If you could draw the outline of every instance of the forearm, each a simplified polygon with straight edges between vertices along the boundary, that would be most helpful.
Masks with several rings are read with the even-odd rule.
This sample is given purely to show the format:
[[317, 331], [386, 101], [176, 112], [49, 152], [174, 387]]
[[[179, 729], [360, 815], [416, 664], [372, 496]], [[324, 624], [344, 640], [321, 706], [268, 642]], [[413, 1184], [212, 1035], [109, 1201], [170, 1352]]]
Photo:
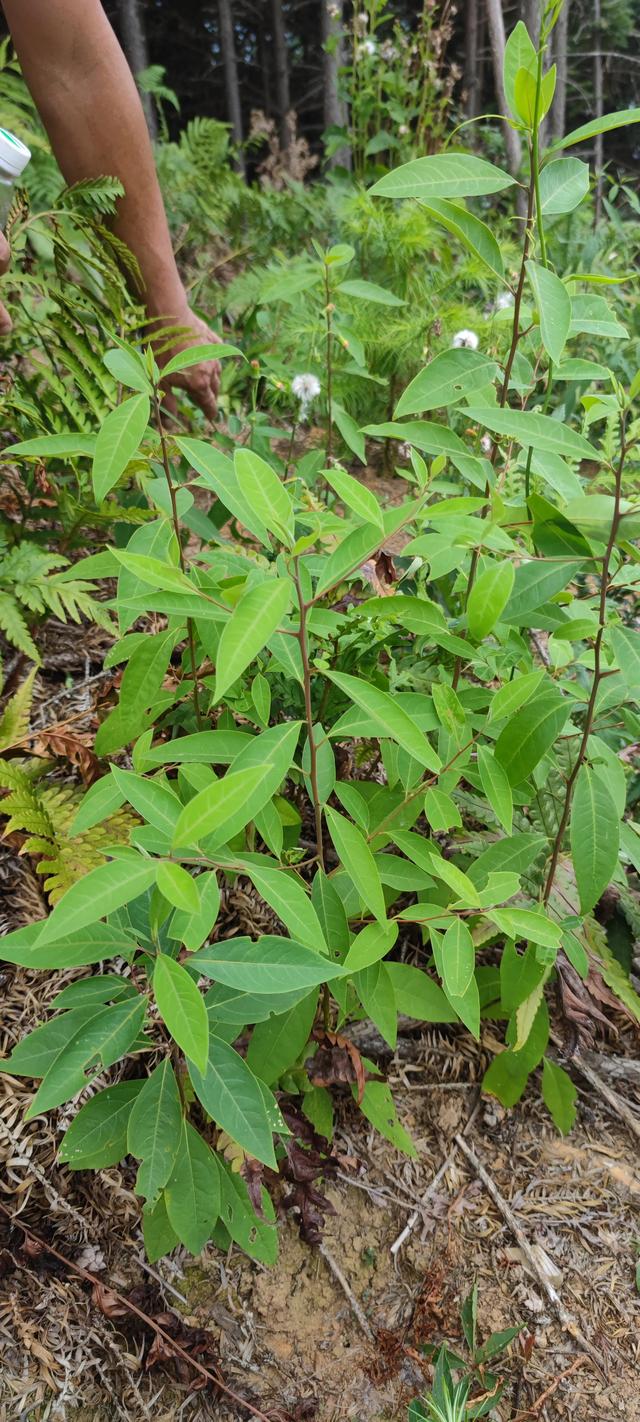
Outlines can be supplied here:
[[104, 175], [117, 176], [126, 192], [119, 202], [115, 230], [137, 257], [145, 286], [145, 299], [149, 315], [179, 319], [188, 304], [175, 262], [142, 107], [128, 64], [98, 0], [1, 0], [27, 84], [37, 106], [65, 180], [69, 183]]

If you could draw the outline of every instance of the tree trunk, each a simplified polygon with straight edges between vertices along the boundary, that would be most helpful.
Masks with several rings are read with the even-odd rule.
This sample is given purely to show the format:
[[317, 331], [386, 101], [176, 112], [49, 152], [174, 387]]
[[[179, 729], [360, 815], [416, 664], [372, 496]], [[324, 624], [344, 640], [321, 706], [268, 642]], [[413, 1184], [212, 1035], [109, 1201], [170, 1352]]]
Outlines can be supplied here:
[[479, 66], [478, 62], [479, 52], [479, 12], [480, 0], [467, 0], [466, 11], [465, 38], [465, 52], [463, 82], [463, 87], [466, 94], [466, 117], [471, 120], [476, 118], [479, 112]]
[[[131, 69], [135, 77], [149, 67], [149, 55], [146, 34], [140, 7], [140, 0], [119, 0], [120, 21], [123, 46]], [[157, 121], [153, 98], [150, 94], [141, 93], [141, 99], [150, 135], [153, 141], [157, 138]]]
[[[603, 88], [603, 66], [601, 49], [602, 37], [602, 17], [601, 0], [594, 0], [594, 119], [600, 119], [604, 111]], [[602, 134], [598, 134], [595, 138], [594, 147], [594, 163], [596, 174], [595, 207], [594, 220], [596, 227], [600, 220], [602, 215], [604, 146]]]
[[551, 137], [552, 141], [564, 137], [566, 122], [567, 60], [570, 0], [565, 0], [557, 23], [553, 33], [553, 57], [557, 67], [556, 88], [550, 114]]
[[[501, 112], [506, 114], [507, 108], [503, 77], [503, 66], [506, 40], [503, 14], [501, 0], [486, 0], [488, 25], [494, 74], [494, 82], [498, 106]], [[507, 166], [512, 176], [517, 177], [521, 164], [521, 146], [519, 137], [506, 121], [503, 121], [503, 130], [507, 159]], [[520, 190], [517, 195], [517, 201], [523, 196]]]
[[287, 41], [281, 0], [271, 0], [272, 25], [277, 112], [281, 150], [285, 151], [289, 148], [292, 136], [289, 115], [291, 107]]
[[522, 18], [534, 46], [537, 50], [539, 44], [541, 23], [541, 16], [542, 0], [524, 0], [522, 7]]
[[228, 116], [231, 124], [232, 136], [238, 150], [235, 159], [235, 167], [245, 176], [245, 164], [241, 147], [243, 140], [243, 128], [237, 65], [232, 7], [231, 0], [218, 0], [220, 38], [224, 69]]
[[[340, 91], [340, 80], [339, 71], [344, 62], [343, 43], [343, 1], [321, 0], [321, 31], [323, 52], [324, 108], [324, 125], [326, 130], [332, 127], [347, 128], [349, 120], [347, 104]], [[351, 169], [351, 149], [346, 146], [336, 151], [328, 160], [328, 168], [339, 166]]]

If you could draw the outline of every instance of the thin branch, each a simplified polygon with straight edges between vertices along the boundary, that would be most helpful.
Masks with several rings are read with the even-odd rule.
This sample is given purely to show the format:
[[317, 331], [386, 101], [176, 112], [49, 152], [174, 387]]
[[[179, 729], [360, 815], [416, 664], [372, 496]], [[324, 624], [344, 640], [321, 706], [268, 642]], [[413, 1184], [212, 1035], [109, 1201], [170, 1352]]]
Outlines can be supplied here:
[[319, 792], [318, 769], [318, 754], [315, 740], [311, 688], [311, 670], [309, 660], [307, 622], [307, 607], [305, 603], [300, 576], [299, 559], [295, 558], [294, 578], [299, 604], [300, 626], [297, 635], [302, 659], [305, 707], [310, 761], [310, 777], [314, 810], [317, 857], [320, 867], [324, 869], [323, 830], [322, 823], [322, 807]]
[[[154, 407], [161, 444], [162, 461], [172, 509], [172, 521], [177, 542], [181, 572], [186, 573], [184, 555], [181, 539], [180, 519], [177, 507], [175, 488], [172, 477], [165, 427], [163, 422], [158, 389], [154, 389]], [[194, 624], [192, 618], [187, 618], [187, 633], [193, 684], [193, 703], [197, 729], [201, 730], [203, 725], [199, 700]]]

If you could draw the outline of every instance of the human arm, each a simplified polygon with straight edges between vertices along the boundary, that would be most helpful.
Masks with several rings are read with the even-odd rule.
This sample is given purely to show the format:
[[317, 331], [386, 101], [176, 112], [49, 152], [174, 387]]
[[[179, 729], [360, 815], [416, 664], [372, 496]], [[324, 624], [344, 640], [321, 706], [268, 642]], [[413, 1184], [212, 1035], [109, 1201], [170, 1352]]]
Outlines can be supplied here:
[[[1, 0], [28, 87], [37, 106], [62, 172], [68, 184], [103, 175], [117, 176], [125, 189], [113, 227], [137, 258], [143, 280], [148, 316], [166, 325], [181, 326], [192, 332], [192, 343], [217, 339], [189, 309], [188, 299], [176, 265], [143, 110], [128, 64], [99, 0]], [[180, 380], [211, 418], [215, 417], [219, 367], [211, 360], [184, 372]]]

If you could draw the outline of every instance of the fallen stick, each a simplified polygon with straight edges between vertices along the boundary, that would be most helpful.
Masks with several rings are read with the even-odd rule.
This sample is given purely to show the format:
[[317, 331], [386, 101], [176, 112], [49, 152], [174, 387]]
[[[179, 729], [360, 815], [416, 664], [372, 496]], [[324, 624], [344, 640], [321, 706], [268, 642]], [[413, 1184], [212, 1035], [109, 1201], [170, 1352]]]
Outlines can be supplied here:
[[603, 1360], [595, 1348], [581, 1331], [577, 1322], [564, 1305], [557, 1291], [541, 1270], [536, 1254], [510, 1206], [501, 1194], [495, 1182], [462, 1134], [457, 1134], [455, 1138], [456, 1143], [489, 1193], [512, 1233], [530, 1269], [538, 1281], [555, 1311], [562, 1326], [570, 1334], [592, 1361], [606, 1382], [607, 1370]]
[[340, 1267], [324, 1243], [320, 1243], [319, 1251], [331, 1272], [343, 1291], [349, 1303], [355, 1317], [365, 1335], [370, 1342], [375, 1342], [373, 1331], [353, 1291]]
[[[578, 1052], [570, 1058], [570, 1065], [574, 1065], [577, 1069], [602, 1097], [625, 1124], [634, 1136], [640, 1141], [640, 1121], [626, 1102], [608, 1084]], [[561, 1049], [562, 1045], [560, 1038], [552, 1031], [551, 1037], [555, 1045]]]
[[[457, 1150], [458, 1137], [456, 1136], [454, 1143], [447, 1157], [430, 1183], [420, 1200], [419, 1207], [412, 1214], [401, 1232], [390, 1247], [391, 1256], [396, 1257], [400, 1249], [415, 1227], [421, 1216], [424, 1207], [435, 1191], [452, 1164]], [[467, 1133], [475, 1120], [480, 1104], [479, 1096], [464, 1127], [463, 1134]]]
[[524, 1422], [528, 1418], [537, 1418], [546, 1401], [556, 1391], [560, 1384], [573, 1374], [585, 1363], [584, 1355], [579, 1355], [568, 1368], [561, 1372], [537, 1399], [533, 1402], [531, 1406], [522, 1412], [518, 1411], [516, 1422]]

